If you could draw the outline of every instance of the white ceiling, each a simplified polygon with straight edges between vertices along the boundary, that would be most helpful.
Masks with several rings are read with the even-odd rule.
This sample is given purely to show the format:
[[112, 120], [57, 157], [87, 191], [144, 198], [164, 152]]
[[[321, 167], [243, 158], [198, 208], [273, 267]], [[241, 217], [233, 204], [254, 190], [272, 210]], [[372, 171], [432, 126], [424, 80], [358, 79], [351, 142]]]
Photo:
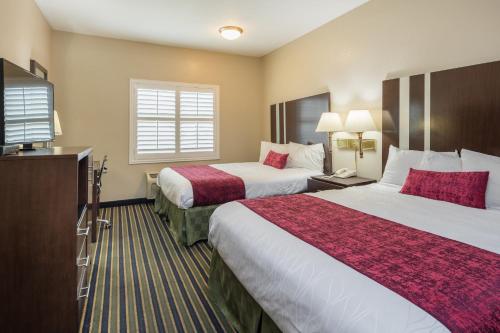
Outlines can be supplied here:
[[[369, 0], [35, 0], [53, 29], [84, 34], [209, 50], [255, 56], [262, 56], [336, 18], [364, 3]], [[227, 25], [238, 25], [244, 29], [244, 34], [238, 40], [230, 41], [222, 39], [218, 33], [218, 28]]]

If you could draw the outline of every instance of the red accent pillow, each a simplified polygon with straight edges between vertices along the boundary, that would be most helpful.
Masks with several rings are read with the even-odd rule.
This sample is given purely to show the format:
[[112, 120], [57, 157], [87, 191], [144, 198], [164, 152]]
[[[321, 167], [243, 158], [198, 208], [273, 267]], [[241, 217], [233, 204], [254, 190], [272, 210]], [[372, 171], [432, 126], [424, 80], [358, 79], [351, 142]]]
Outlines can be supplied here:
[[266, 157], [266, 158], [263, 163], [264, 165], [268, 165], [273, 167], [276, 168], [281, 169], [285, 168], [287, 160], [289, 154], [283, 154], [277, 153], [271, 150], [270, 150]]
[[418, 170], [411, 168], [400, 193], [424, 197], [431, 199], [445, 201], [469, 207], [485, 209], [485, 198], [489, 174], [489, 171], [481, 172], [439, 172], [422, 170]]

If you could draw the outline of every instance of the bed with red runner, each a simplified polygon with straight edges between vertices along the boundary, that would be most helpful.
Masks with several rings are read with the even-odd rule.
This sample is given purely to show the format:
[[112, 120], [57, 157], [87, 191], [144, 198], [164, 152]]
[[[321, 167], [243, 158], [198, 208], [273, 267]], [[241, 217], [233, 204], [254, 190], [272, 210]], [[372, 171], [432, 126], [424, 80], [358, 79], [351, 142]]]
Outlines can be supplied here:
[[245, 184], [241, 178], [220, 170], [208, 165], [195, 165], [189, 166], [172, 167], [171, 169], [185, 177], [191, 183], [193, 192], [194, 206], [203, 206], [219, 204], [231, 201], [245, 198]]
[[500, 278], [500, 255], [472, 246], [399, 224], [308, 195], [299, 194], [295, 195], [241, 201], [242, 204], [274, 224], [397, 293], [420, 307], [439, 320], [453, 332], [500, 332]]
[[250, 294], [282, 330], [289, 331], [405, 332], [410, 331], [435, 332], [500, 332], [500, 258], [499, 251], [500, 212], [475, 209], [427, 199], [401, 195], [396, 189], [377, 185], [338, 191], [329, 191], [314, 195], [302, 194], [240, 201], [223, 206], [212, 217], [209, 240], [223, 260]]
[[221, 204], [240, 199], [299, 193], [304, 191], [307, 187], [307, 179], [312, 176], [317, 175], [319, 171], [303, 168], [292, 168], [278, 169], [259, 162], [244, 162], [240, 163], [228, 163], [208, 165], [193, 165], [173, 167], [168, 167], [161, 170], [157, 178], [157, 184], [160, 188], [155, 201], [155, 210], [170, 228], [180, 244], [191, 245], [198, 241], [208, 239], [209, 219], [214, 210]]

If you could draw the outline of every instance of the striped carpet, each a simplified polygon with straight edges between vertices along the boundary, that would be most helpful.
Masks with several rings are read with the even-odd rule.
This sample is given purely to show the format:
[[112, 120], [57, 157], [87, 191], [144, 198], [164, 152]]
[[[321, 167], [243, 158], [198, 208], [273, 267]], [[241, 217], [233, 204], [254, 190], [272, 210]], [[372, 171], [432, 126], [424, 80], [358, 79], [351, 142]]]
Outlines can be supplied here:
[[233, 331], [224, 317], [207, 299], [207, 284], [211, 251], [205, 241], [188, 248], [178, 245], [167, 228], [153, 211], [153, 204], [143, 204], [103, 209], [103, 216], [113, 221], [113, 228], [99, 230], [97, 243], [94, 247], [95, 255], [91, 273], [91, 286], [81, 325], [81, 332], [229, 332]]

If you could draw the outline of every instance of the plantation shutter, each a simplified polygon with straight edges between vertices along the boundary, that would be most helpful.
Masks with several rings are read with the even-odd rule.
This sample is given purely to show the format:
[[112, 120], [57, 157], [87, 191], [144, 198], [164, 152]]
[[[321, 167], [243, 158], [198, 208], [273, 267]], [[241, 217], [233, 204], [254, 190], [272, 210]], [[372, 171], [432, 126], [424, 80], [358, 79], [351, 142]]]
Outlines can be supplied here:
[[180, 152], [213, 152], [215, 148], [214, 131], [214, 112], [215, 102], [214, 93], [212, 92], [180, 91]]
[[131, 145], [130, 158], [131, 163], [191, 160], [202, 159], [206, 160], [218, 158], [217, 131], [217, 98], [218, 90], [216, 86], [201, 86], [153, 81], [131, 80], [131, 90], [132, 96], [131, 103], [131, 130], [133, 134], [130, 140]]
[[146, 89], [137, 89], [137, 151], [139, 154], [156, 153], [171, 153], [175, 152], [176, 144], [176, 127], [175, 123], [176, 105], [176, 94], [175, 90]]
[[49, 93], [47, 87], [20, 87], [18, 88], [6, 88], [4, 92], [5, 126], [5, 141], [8, 143], [25, 143], [35, 141], [46, 141], [50, 140], [52, 136], [52, 132], [49, 109]]

